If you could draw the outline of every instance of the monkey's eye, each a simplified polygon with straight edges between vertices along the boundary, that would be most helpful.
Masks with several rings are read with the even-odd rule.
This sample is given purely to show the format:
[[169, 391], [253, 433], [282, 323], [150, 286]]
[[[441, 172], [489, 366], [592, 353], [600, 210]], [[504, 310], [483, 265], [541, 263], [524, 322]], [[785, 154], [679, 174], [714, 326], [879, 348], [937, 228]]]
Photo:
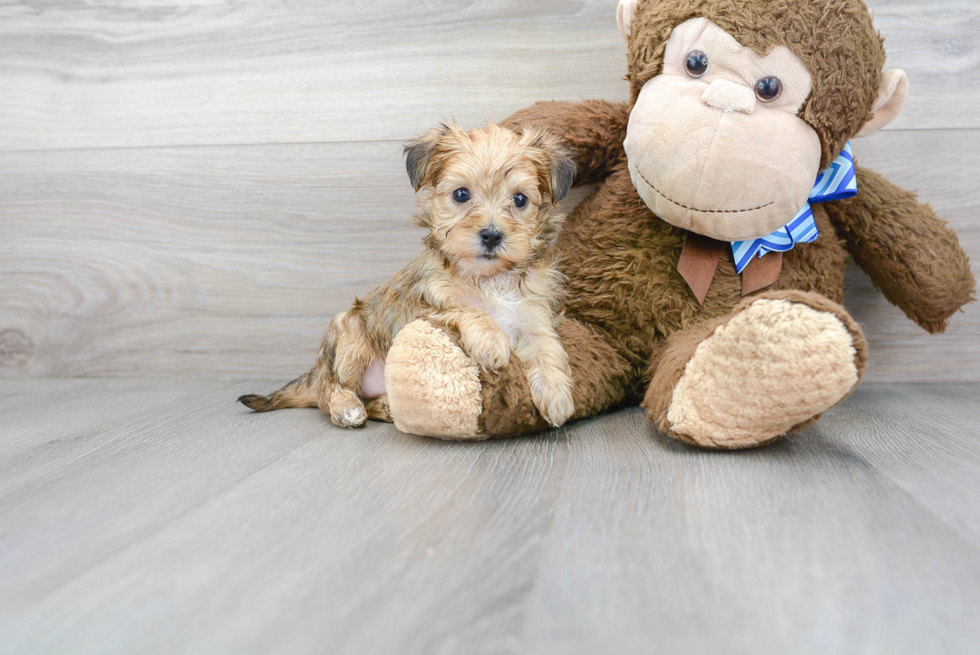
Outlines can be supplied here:
[[516, 207], [520, 208], [524, 208], [528, 203], [528, 199], [523, 193], [518, 193], [513, 196], [513, 200]]
[[770, 76], [758, 80], [755, 86], [755, 92], [760, 101], [765, 102], [770, 102], [778, 98], [781, 93], [782, 89], [781, 81], [776, 77]]
[[463, 188], [459, 188], [453, 192], [453, 198], [457, 203], [462, 204], [470, 200], [470, 193], [467, 189]]
[[708, 69], [709, 64], [707, 56], [702, 51], [692, 51], [687, 57], [685, 64], [687, 73], [693, 78], [700, 78], [704, 76]]

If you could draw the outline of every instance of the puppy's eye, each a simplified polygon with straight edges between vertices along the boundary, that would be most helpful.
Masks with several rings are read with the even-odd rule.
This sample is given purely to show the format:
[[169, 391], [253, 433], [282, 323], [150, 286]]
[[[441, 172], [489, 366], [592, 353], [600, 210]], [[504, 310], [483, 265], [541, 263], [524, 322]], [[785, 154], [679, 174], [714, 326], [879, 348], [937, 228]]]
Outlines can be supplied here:
[[523, 193], [518, 193], [513, 196], [513, 200], [516, 207], [520, 208], [524, 208], [528, 203], [528, 199]]
[[470, 194], [468, 190], [464, 188], [459, 188], [453, 192], [453, 198], [456, 202], [461, 204], [466, 202], [470, 200]]
[[761, 79], [756, 83], [755, 92], [760, 101], [765, 102], [770, 102], [778, 98], [781, 93], [782, 88], [781, 81], [776, 77], [770, 76]]
[[709, 64], [707, 56], [702, 51], [692, 51], [687, 57], [685, 64], [686, 72], [693, 78], [700, 78], [704, 76], [708, 70]]

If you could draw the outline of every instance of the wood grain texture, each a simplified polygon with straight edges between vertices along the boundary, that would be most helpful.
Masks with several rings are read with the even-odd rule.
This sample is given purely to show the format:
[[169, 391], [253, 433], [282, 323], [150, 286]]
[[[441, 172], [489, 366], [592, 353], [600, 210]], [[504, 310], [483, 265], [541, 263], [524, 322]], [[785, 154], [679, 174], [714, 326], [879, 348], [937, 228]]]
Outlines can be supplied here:
[[415, 202], [401, 162], [400, 143], [107, 151], [59, 153], [1, 154], [0, 283], [2, 331], [26, 335], [33, 357], [7, 357], [6, 371], [46, 377], [199, 373], [231, 375], [263, 366], [276, 367], [276, 375], [310, 365], [330, 316], [391, 275], [419, 252], [421, 234], [408, 226]]
[[[980, 597], [980, 391], [977, 385], [866, 385], [818, 424], [771, 447], [739, 453], [701, 451], [664, 438], [634, 408], [520, 439], [473, 444], [418, 439], [373, 422], [365, 430], [343, 431], [314, 409], [254, 415], [232, 401], [238, 393], [265, 389], [273, 382], [7, 380], [0, 385], [0, 653], [148, 653], [559, 653], [721, 652], [732, 653], [973, 653], [980, 637], [975, 615]], [[75, 415], [75, 424], [48, 422]]]
[[[947, 602], [954, 587], [973, 599], [980, 591], [978, 543], [967, 539], [943, 519], [951, 514], [976, 520], [977, 509], [955, 484], [942, 486], [954, 508], [942, 518], [921, 502], [910, 485], [901, 486], [849, 446], [849, 440], [872, 439], [894, 451], [907, 449], [913, 477], [939, 479], [946, 473], [934, 458], [915, 456], [933, 448], [946, 452], [946, 435], [934, 430], [933, 417], [944, 411], [955, 415], [955, 437], [977, 460], [977, 388], [963, 388], [969, 404], [936, 395], [915, 404], [926, 412], [903, 417], [899, 431], [879, 418], [882, 397], [895, 397], [893, 404], [913, 401], [919, 388], [869, 387], [828, 414], [831, 419], [771, 448], [737, 454], [696, 450], [658, 435], [633, 409], [572, 428], [579, 437], [571, 440], [566, 480], [576, 480], [589, 494], [568, 491], [560, 497], [540, 574], [537, 579], [528, 632], [530, 652], [606, 652], [664, 652], [745, 653], [972, 652], [980, 635], [970, 608]], [[847, 424], [846, 437], [834, 439], [833, 430]], [[832, 421], [841, 412], [849, 412], [849, 421]]]
[[[176, 3], [147, 0], [135, 3], [12, 2], [0, 5], [0, 149], [47, 149], [216, 144], [289, 143], [406, 139], [443, 117], [454, 116], [468, 124], [498, 119], [541, 99], [626, 98], [625, 51], [615, 25], [615, 0], [496, 0], [489, 2], [376, 0], [369, 3], [267, 0], [233, 3], [199, 0]], [[914, 86], [911, 101], [894, 128], [979, 128], [980, 70], [978, 55], [980, 12], [974, 0], [870, 0], [877, 26], [887, 39], [890, 66], [906, 69]]]
[[[822, 428], [828, 438], [853, 452], [939, 517], [951, 528], [973, 544], [980, 546], [980, 492], [976, 472], [980, 466], [980, 387], [973, 385], [949, 386], [917, 386], [912, 393], [880, 385], [872, 385], [861, 393], [856, 403], [847, 403], [826, 417]], [[865, 407], [875, 407], [873, 412], [864, 411]]]
[[491, 2], [378, 0], [368, 3], [262, 0], [239, 4], [195, 0], [177, 5], [153, 2], [81, 8], [70, 4], [40, 11], [25, 3], [0, 8], [0, 87], [6, 90], [0, 115], [0, 149], [307, 142], [405, 139], [447, 116], [471, 123], [502, 118], [537, 98], [576, 99], [584, 95], [611, 97], [623, 95], [624, 50], [615, 25], [615, 3], [608, 0], [498, 0]]
[[[37, 651], [124, 652], [137, 646], [141, 652], [493, 652], [520, 639], [523, 598], [530, 592], [563, 470], [564, 440], [555, 435], [486, 448], [421, 440], [376, 423], [358, 432], [343, 432], [316, 410], [256, 416], [232, 401], [237, 394], [267, 387], [268, 381], [234, 385], [216, 384], [209, 393], [188, 393], [166, 411], [149, 410], [137, 425], [106, 428], [84, 425], [32, 450], [42, 469], [0, 489], [0, 618], [0, 652]], [[97, 429], [101, 445], [51, 471], [47, 452]], [[102, 394], [100, 408], [111, 415], [116, 400], [111, 392]], [[112, 624], [133, 620], [144, 625], [137, 630], [115, 631]], [[27, 381], [27, 389], [45, 389], [45, 382]], [[163, 392], [170, 383], [145, 383]], [[45, 403], [44, 410], [60, 413], [62, 408]], [[0, 480], [8, 463], [0, 458]], [[142, 568], [151, 561], [155, 575]]]
[[[180, 375], [290, 378], [310, 367], [328, 319], [416, 256], [422, 233], [408, 226], [415, 202], [403, 168], [400, 142], [0, 153], [0, 376], [67, 377]], [[975, 219], [980, 200], [975, 169], [962, 165], [980, 151], [980, 131], [916, 131], [885, 133], [854, 145], [858, 158], [908, 188], [915, 189], [955, 226], [967, 251], [980, 261], [980, 226]], [[852, 271], [848, 303], [869, 334], [873, 353], [869, 379], [900, 381], [980, 381], [980, 311], [975, 304], [954, 319], [947, 335], [930, 338], [881, 297], [859, 271]], [[586, 190], [579, 190], [565, 205], [573, 206]]]

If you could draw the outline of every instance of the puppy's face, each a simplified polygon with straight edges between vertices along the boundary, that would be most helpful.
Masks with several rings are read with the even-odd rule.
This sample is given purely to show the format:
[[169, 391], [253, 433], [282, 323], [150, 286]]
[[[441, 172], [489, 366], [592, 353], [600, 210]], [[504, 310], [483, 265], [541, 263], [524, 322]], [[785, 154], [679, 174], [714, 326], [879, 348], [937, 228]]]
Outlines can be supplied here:
[[465, 132], [453, 126], [431, 132], [407, 147], [409, 171], [417, 189], [422, 189], [416, 223], [430, 230], [426, 245], [437, 250], [463, 271], [472, 275], [487, 276], [525, 266], [552, 246], [562, 219], [554, 206], [571, 184], [575, 166], [553, 136], [528, 128], [518, 134], [491, 124], [486, 128]]

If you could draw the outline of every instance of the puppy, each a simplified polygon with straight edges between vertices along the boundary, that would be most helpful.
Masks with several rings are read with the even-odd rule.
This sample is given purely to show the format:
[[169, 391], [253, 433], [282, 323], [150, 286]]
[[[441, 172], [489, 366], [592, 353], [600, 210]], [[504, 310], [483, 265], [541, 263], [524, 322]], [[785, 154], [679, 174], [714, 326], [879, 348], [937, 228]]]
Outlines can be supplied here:
[[535, 405], [550, 425], [561, 426], [574, 412], [569, 360], [556, 332], [560, 282], [552, 249], [564, 217], [556, 206], [572, 185], [576, 165], [554, 135], [527, 126], [519, 134], [495, 125], [467, 132], [452, 123], [430, 131], [405, 147], [408, 174], [419, 198], [413, 225], [427, 229], [424, 252], [400, 272], [333, 319], [324, 336], [315, 368], [270, 396], [244, 395], [238, 400], [256, 412], [291, 407], [318, 407], [342, 427], [359, 427], [369, 418], [391, 421], [384, 389], [384, 360], [396, 334], [411, 321], [425, 316], [459, 330], [462, 348], [481, 366], [494, 371], [507, 363], [512, 349], [524, 366]]

